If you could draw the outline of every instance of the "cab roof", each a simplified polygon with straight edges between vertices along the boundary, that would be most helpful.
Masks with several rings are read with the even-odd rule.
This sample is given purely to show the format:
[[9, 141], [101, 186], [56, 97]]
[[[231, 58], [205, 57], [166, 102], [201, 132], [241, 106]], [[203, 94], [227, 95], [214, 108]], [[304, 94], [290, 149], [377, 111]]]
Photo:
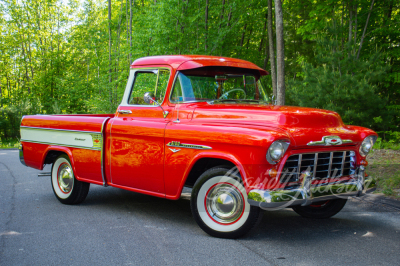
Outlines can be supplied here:
[[234, 67], [258, 70], [261, 76], [268, 75], [268, 72], [254, 64], [250, 62], [244, 60], [232, 58], [222, 57], [217, 56], [195, 55], [165, 55], [163, 56], [152, 56], [140, 58], [136, 60], [131, 64], [131, 68], [135, 68], [144, 66], [155, 65], [168, 65], [177, 70], [184, 70], [193, 69], [201, 67], [213, 66]]

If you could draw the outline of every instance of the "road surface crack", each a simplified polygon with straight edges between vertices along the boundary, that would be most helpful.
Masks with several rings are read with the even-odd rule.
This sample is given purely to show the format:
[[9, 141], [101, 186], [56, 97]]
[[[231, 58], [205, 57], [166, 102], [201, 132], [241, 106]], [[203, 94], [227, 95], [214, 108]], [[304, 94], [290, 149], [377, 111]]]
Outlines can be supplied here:
[[[9, 231], [9, 226], [12, 220], [13, 215], [15, 210], [15, 204], [16, 184], [16, 179], [9, 167], [5, 164], [1, 162], [0, 163], [0, 164], [4, 166], [8, 171], [13, 180], [12, 185], [11, 207], [11, 209], [6, 222], [5, 225], [5, 232]], [[1, 245], [0, 254], [2, 254], [4, 253], [5, 241], [6, 236], [2, 234], [0, 235], [1, 241]], [[0, 265], [1, 263], [1, 258], [4, 256], [0, 256]]]

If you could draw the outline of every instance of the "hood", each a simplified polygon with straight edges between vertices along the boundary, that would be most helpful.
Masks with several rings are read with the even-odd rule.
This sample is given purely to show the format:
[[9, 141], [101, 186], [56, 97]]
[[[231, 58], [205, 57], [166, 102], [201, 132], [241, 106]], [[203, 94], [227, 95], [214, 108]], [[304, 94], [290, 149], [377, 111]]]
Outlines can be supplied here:
[[319, 109], [288, 106], [261, 105], [245, 104], [218, 104], [196, 103], [192, 121], [195, 122], [206, 123], [231, 124], [254, 125], [266, 127], [281, 131], [287, 132], [291, 137], [291, 142], [297, 148], [313, 148], [317, 147], [307, 145], [309, 142], [322, 141], [324, 136], [337, 136], [346, 141], [341, 146], [350, 146], [358, 144], [362, 140], [358, 130], [353, 127], [344, 125], [340, 116], [336, 112]]

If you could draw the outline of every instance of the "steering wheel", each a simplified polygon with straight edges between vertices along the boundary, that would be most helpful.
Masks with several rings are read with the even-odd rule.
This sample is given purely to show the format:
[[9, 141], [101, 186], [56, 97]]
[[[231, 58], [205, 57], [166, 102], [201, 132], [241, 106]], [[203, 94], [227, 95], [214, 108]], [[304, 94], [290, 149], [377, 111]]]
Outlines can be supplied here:
[[234, 88], [236, 89], [232, 89], [226, 92], [217, 99], [221, 99], [227, 95], [231, 92], [236, 91], [242, 91], [245, 97], [243, 98], [246, 98], [246, 94], [244, 90], [240, 88]]

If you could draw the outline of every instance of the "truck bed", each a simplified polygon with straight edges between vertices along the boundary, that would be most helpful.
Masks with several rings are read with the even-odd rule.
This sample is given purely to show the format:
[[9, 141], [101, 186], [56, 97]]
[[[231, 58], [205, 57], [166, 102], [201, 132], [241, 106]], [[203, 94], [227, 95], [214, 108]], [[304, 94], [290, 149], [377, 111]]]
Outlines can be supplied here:
[[41, 170], [46, 162], [46, 158], [58, 156], [58, 152], [66, 153], [70, 155], [72, 165], [77, 179], [83, 181], [88, 181], [99, 184], [103, 184], [102, 161], [102, 150], [105, 139], [104, 132], [106, 124], [109, 119], [114, 117], [114, 114], [104, 114], [100, 115], [31, 115], [23, 117], [21, 125], [21, 142], [23, 150], [24, 159], [24, 163], [28, 166]]

